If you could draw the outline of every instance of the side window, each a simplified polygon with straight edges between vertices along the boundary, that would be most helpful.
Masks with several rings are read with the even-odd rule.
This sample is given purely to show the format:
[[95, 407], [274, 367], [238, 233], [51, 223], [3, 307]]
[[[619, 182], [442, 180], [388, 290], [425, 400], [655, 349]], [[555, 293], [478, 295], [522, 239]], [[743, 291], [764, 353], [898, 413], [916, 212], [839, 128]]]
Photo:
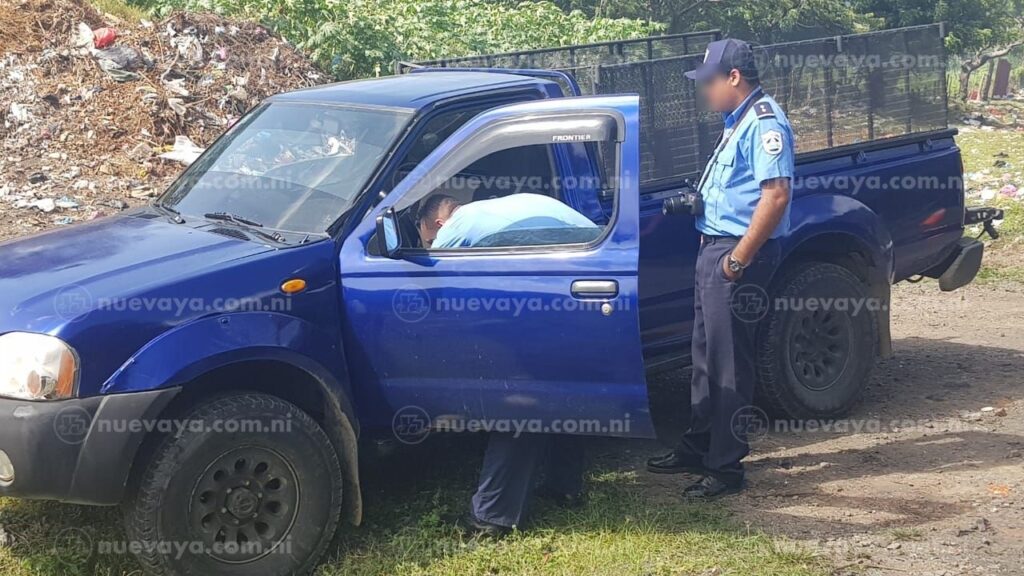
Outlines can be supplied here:
[[477, 160], [431, 190], [421, 201], [407, 208], [401, 219], [414, 222], [416, 236], [403, 234], [405, 246], [433, 249], [457, 249], [561, 245], [589, 243], [602, 235], [605, 225], [595, 222], [581, 213], [579, 206], [573, 206], [579, 194], [563, 194], [567, 189], [576, 190], [579, 183], [560, 177], [556, 167], [556, 145], [537, 144], [511, 148], [492, 153]]
[[427, 121], [422, 130], [395, 171], [386, 191], [389, 192], [432, 152], [458, 129], [468, 121], [492, 106], [485, 106], [456, 110], [442, 113]]

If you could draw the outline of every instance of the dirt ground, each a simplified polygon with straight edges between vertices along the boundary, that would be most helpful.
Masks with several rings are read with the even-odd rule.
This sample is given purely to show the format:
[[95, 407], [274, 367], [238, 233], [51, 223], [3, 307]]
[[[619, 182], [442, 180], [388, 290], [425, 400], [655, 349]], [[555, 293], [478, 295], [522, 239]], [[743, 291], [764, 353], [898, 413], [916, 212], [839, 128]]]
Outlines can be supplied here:
[[[933, 284], [899, 285], [894, 293], [893, 322], [896, 356], [878, 365], [864, 403], [846, 420], [818, 429], [784, 429], [785, 424], [773, 423], [770, 430], [754, 439], [748, 463], [749, 490], [726, 501], [737, 518], [755, 528], [798, 541], [833, 559], [837, 574], [1018, 575], [1024, 573], [1024, 294], [1022, 284], [972, 285], [955, 293], [943, 293]], [[678, 502], [685, 477], [643, 474], [642, 481], [668, 501]], [[648, 453], [633, 444], [627, 465], [639, 469]]]

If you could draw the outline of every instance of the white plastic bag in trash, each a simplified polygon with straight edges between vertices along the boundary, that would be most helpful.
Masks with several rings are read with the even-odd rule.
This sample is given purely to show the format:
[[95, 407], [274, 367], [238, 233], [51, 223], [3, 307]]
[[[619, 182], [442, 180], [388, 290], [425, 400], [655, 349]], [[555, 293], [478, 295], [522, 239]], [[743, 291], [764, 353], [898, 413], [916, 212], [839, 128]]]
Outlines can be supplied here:
[[205, 148], [199, 147], [186, 136], [175, 136], [175, 142], [172, 150], [162, 154], [158, 157], [169, 160], [180, 162], [186, 165], [193, 163], [205, 150]]

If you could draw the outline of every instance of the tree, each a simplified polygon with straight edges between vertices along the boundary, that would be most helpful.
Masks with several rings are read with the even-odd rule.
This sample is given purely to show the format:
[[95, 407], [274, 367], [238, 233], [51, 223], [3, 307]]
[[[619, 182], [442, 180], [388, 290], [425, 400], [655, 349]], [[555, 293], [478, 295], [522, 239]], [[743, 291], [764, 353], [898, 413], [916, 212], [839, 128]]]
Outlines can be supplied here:
[[856, 9], [846, 0], [576, 0], [556, 0], [561, 7], [582, 10], [589, 15], [641, 19], [667, 23], [669, 32], [684, 32], [718, 28], [728, 36], [746, 39], [760, 43], [774, 43], [856, 32], [868, 31], [883, 24], [881, 20]]
[[945, 22], [947, 26], [946, 46], [949, 51], [962, 57], [959, 73], [960, 83], [959, 99], [966, 101], [969, 95], [969, 84], [973, 73], [995, 59], [1003, 57], [1024, 44], [1024, 0], [943, 0], [939, 2], [932, 0], [862, 0], [861, 7], [883, 18], [889, 27], [906, 26], [936, 22]]

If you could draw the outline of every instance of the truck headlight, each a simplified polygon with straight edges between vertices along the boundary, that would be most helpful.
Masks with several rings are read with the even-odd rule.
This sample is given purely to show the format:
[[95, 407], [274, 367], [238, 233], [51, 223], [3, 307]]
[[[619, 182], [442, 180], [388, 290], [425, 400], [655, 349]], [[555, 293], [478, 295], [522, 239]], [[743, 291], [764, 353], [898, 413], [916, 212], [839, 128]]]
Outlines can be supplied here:
[[42, 334], [15, 332], [0, 335], [0, 396], [30, 400], [53, 400], [74, 397], [79, 369], [77, 355], [68, 345], [58, 338]]

